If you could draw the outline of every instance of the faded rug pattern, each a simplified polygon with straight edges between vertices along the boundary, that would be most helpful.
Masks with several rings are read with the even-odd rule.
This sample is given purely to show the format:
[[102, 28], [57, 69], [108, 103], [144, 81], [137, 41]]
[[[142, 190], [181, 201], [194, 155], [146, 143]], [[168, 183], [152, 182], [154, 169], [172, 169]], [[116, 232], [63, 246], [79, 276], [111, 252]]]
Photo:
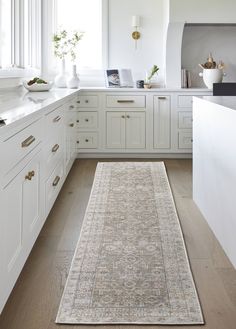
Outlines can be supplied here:
[[164, 165], [162, 162], [109, 162], [107, 163], [98, 163], [90, 199], [87, 208], [80, 236], [59, 309], [56, 323], [82, 324], [204, 324], [203, 317], [190, 268], [180, 225]]

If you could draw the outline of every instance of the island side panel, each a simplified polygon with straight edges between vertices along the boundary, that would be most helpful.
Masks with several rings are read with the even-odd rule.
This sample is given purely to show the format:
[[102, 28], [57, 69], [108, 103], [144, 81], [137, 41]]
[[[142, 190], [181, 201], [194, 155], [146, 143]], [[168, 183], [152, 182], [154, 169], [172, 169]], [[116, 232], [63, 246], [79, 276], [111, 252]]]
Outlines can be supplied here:
[[193, 108], [193, 198], [214, 233], [234, 266], [236, 269], [236, 111], [198, 98], [194, 97]]

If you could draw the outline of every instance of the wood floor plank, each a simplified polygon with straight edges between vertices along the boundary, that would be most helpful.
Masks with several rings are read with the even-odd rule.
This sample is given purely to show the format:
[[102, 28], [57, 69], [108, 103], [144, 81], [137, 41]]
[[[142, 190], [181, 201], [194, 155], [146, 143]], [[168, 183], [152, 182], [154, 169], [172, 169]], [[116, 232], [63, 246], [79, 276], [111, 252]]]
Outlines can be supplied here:
[[[79, 326], [55, 324], [55, 319], [63, 290], [79, 235], [90, 192], [97, 163], [95, 159], [76, 161], [48, 218], [18, 280], [16, 285], [0, 318], [0, 329], [74, 329]], [[165, 162], [177, 209], [182, 227], [193, 273], [199, 293], [206, 322], [205, 329], [236, 329], [236, 271], [232, 266], [206, 222], [192, 200], [192, 167], [191, 160], [180, 160], [172, 159]], [[139, 329], [145, 326], [111, 326], [99, 326], [100, 329], [109, 329], [113, 328], [120, 329]], [[122, 159], [110, 159], [107, 161], [122, 161]], [[80, 325], [79, 329], [86, 329], [89, 327]], [[147, 326], [151, 329], [157, 328], [159, 326]], [[201, 326], [194, 326], [195, 329], [204, 328]], [[173, 326], [165, 326], [166, 329], [174, 328]], [[192, 326], [184, 326], [185, 329], [193, 328]], [[148, 159], [139, 161], [154, 161]], [[88, 326], [92, 329], [98, 326]], [[175, 326], [175, 328], [184, 328], [181, 326]], [[124, 161], [134, 161], [128, 159]]]

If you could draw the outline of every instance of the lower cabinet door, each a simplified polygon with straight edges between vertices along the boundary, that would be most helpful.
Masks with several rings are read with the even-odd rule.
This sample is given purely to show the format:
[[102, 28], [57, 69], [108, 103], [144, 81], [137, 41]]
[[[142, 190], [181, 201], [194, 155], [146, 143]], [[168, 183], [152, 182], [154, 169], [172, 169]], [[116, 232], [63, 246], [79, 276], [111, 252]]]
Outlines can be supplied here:
[[146, 146], [146, 127], [145, 112], [126, 112], [126, 116], [125, 114], [126, 120], [126, 148], [131, 149], [144, 149]]
[[4, 261], [1, 265], [1, 273], [3, 270], [5, 279], [4, 290], [1, 294], [0, 303], [0, 309], [13, 287], [18, 276], [26, 260], [41, 227], [42, 212], [41, 195], [41, 152], [36, 155], [32, 159], [16, 176], [12, 177], [3, 190], [3, 210], [1, 216], [3, 216], [3, 226], [4, 236], [3, 240], [4, 252]]
[[159, 149], [169, 149], [171, 146], [171, 111], [170, 96], [155, 96], [154, 99], [154, 148]]
[[125, 131], [126, 113], [124, 112], [118, 112], [112, 111], [114, 112], [107, 112], [106, 115], [106, 147], [110, 149], [124, 149], [126, 145], [125, 140]]

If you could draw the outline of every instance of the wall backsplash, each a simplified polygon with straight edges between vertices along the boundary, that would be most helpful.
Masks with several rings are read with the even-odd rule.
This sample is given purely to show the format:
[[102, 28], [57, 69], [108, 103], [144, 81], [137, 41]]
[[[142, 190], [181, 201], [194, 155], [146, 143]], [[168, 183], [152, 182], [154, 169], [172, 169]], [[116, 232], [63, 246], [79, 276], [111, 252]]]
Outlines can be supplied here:
[[182, 47], [182, 67], [191, 71], [192, 87], [203, 87], [205, 86], [202, 80], [199, 76], [199, 72], [203, 71], [198, 65], [198, 63], [205, 63], [210, 51], [216, 61], [222, 60], [226, 65], [225, 71], [227, 75], [223, 81], [227, 82], [236, 81], [236, 25], [186, 25], [184, 29]]

